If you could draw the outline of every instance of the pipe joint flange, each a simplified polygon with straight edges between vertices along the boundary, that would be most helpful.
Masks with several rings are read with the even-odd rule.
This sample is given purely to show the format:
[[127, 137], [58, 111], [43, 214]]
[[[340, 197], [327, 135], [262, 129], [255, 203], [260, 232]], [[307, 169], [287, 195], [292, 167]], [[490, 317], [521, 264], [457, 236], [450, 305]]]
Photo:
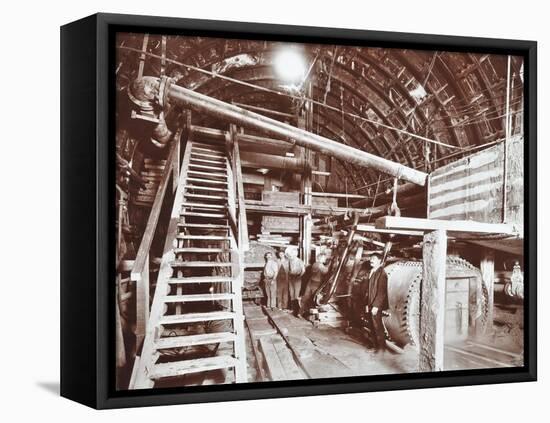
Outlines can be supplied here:
[[157, 95], [157, 101], [159, 106], [163, 109], [167, 106], [168, 102], [168, 95], [169, 89], [172, 83], [172, 78], [166, 76], [162, 76], [160, 79], [159, 89]]

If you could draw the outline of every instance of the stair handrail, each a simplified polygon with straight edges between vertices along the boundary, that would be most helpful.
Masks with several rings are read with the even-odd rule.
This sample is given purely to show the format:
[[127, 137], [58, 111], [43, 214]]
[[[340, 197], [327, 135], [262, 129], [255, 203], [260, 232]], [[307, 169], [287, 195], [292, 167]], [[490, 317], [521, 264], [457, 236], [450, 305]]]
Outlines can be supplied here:
[[237, 220], [238, 231], [236, 235], [237, 240], [240, 251], [244, 252], [249, 250], [248, 226], [247, 221], [245, 197], [242, 170], [240, 156], [240, 152], [237, 135], [237, 130], [235, 125], [231, 123], [226, 142], [226, 146], [231, 163], [231, 171], [233, 178], [234, 188], [234, 192], [236, 199], [238, 211]]
[[136, 347], [138, 348], [145, 335], [149, 313], [149, 259], [152, 243], [157, 230], [158, 223], [162, 207], [171, 176], [173, 181], [172, 187], [173, 191], [177, 188], [179, 178], [180, 154], [181, 145], [183, 137], [183, 131], [178, 131], [174, 136], [172, 140], [161, 180], [156, 193], [146, 226], [131, 272], [130, 278], [136, 285]]

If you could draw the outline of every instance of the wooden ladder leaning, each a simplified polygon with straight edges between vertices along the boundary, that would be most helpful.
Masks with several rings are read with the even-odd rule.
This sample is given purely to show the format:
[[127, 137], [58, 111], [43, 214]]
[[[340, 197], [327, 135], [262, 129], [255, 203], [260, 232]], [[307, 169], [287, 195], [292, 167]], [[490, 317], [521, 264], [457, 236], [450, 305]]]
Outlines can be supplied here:
[[141, 355], [137, 358], [129, 389], [143, 389], [155, 387], [157, 383], [171, 378], [215, 370], [225, 369], [225, 383], [247, 382], [244, 320], [242, 304], [243, 258], [237, 244], [234, 213], [236, 200], [232, 170], [224, 147], [199, 143], [188, 139], [183, 158], [179, 181], [173, 206], [163, 255]]

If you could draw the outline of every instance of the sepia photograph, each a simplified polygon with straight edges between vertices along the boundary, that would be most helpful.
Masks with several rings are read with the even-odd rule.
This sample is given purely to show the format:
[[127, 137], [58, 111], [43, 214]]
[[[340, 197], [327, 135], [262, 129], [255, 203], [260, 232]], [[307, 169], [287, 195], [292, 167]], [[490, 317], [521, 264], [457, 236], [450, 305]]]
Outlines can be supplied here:
[[524, 306], [524, 156], [529, 139], [524, 136], [524, 56], [491, 53], [362, 45], [213, 37], [193, 34], [117, 32], [113, 38], [112, 94], [116, 145], [112, 203], [116, 242], [116, 280], [108, 285], [113, 298], [113, 360], [117, 391], [181, 387], [524, 367]]

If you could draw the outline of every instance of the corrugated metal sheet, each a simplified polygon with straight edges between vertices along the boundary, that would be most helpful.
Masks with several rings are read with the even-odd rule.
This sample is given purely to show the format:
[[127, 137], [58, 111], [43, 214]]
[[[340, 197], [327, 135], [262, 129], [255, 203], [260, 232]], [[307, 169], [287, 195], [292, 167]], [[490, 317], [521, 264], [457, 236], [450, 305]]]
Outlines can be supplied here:
[[506, 215], [506, 222], [511, 223], [523, 224], [523, 141], [522, 137], [515, 137], [508, 144], [508, 162], [506, 168], [507, 175], [506, 182], [507, 190], [506, 213], [503, 212], [504, 200], [503, 190], [505, 185], [504, 173], [505, 169], [504, 161], [505, 157], [504, 151], [505, 143], [501, 143], [442, 167], [432, 172], [429, 178], [428, 197], [428, 217], [435, 219], [462, 220], [471, 220], [490, 223], [500, 223]]

